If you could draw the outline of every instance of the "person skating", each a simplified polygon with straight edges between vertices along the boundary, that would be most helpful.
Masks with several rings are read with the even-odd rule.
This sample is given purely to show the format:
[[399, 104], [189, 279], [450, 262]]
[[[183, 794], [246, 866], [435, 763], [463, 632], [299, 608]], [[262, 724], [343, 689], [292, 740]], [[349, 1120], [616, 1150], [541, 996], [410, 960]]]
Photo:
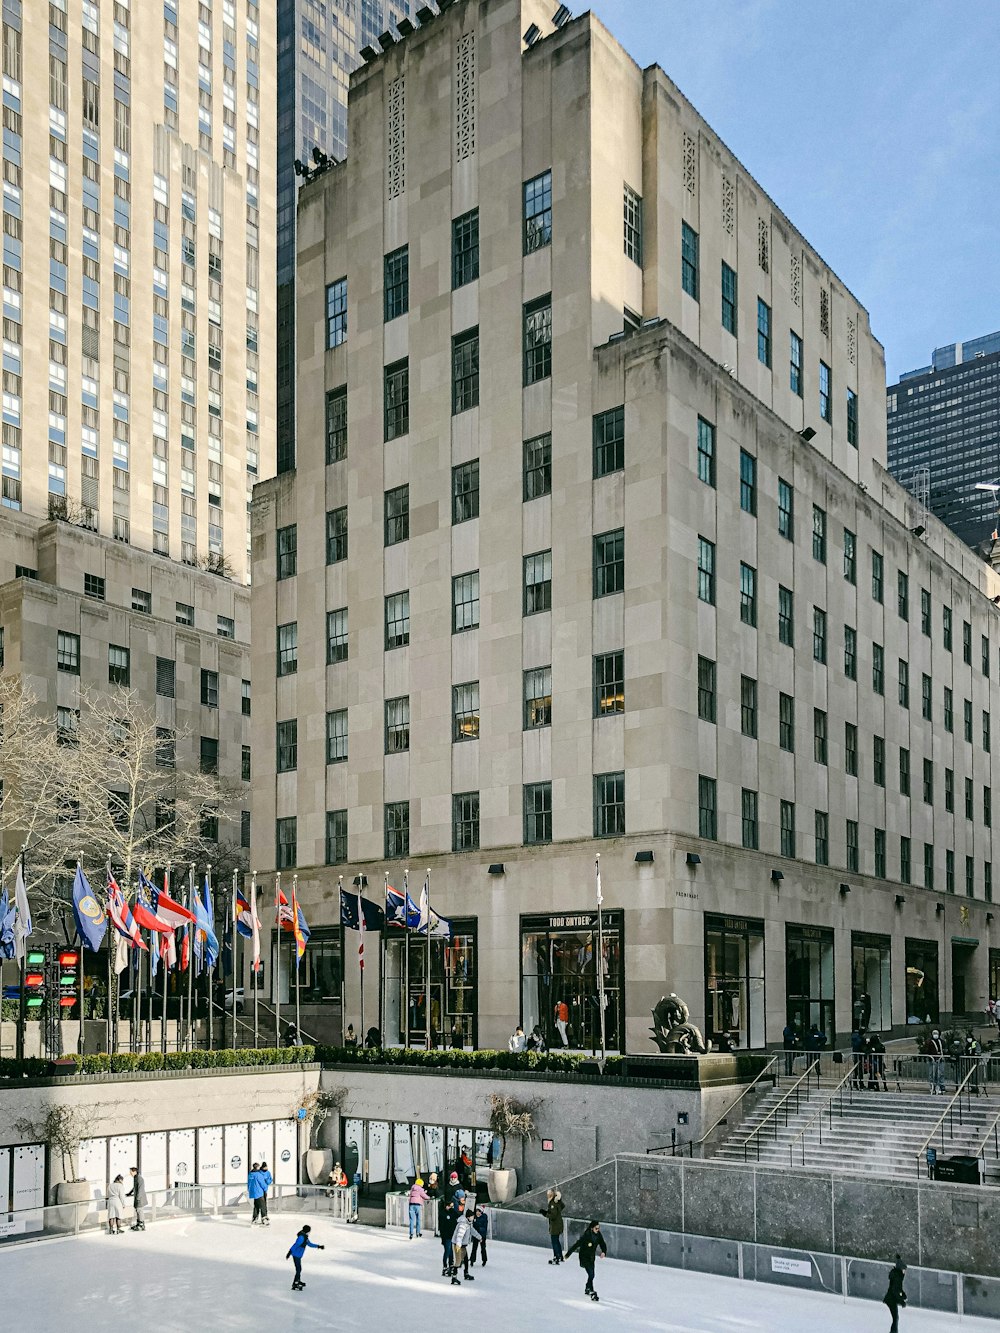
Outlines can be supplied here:
[[309, 1237], [312, 1228], [308, 1225], [304, 1225], [298, 1233], [286, 1255], [286, 1261], [289, 1257], [294, 1260], [295, 1274], [292, 1284], [292, 1290], [302, 1290], [306, 1285], [301, 1279], [301, 1264], [306, 1248], [326, 1249], [324, 1245], [312, 1242]]
[[107, 1202], [107, 1207], [109, 1234], [122, 1234], [122, 1224], [126, 1206], [125, 1201], [126, 1195], [124, 1189], [123, 1177], [120, 1173], [115, 1178], [108, 1191]]
[[410, 1189], [408, 1199], [409, 1239], [420, 1238], [421, 1232], [422, 1206], [429, 1203], [429, 1196], [424, 1188], [422, 1179], [418, 1176]]
[[481, 1246], [482, 1256], [482, 1268], [487, 1265], [487, 1242], [489, 1226], [489, 1218], [484, 1208], [476, 1206], [472, 1220], [472, 1253], [469, 1266], [475, 1266], [478, 1252]]
[[887, 1306], [892, 1316], [892, 1321], [890, 1333], [899, 1333], [899, 1309], [907, 1305], [907, 1299], [903, 1286], [906, 1269], [906, 1265], [902, 1263], [898, 1253], [895, 1257], [895, 1263], [889, 1274], [887, 1291], [883, 1301]]
[[549, 1260], [549, 1265], [558, 1265], [563, 1262], [562, 1242], [564, 1205], [560, 1191], [554, 1188], [547, 1191], [547, 1208], [539, 1210], [542, 1215], [547, 1218], [553, 1258]]
[[593, 1301], [598, 1301], [599, 1297], [594, 1287], [594, 1271], [596, 1258], [599, 1250], [604, 1257], [607, 1253], [607, 1246], [600, 1229], [600, 1222], [593, 1219], [567, 1252], [567, 1258], [575, 1252], [578, 1252], [580, 1266], [586, 1271], [587, 1279], [584, 1294], [590, 1296]]
[[471, 1212], [459, 1212], [452, 1241], [452, 1266], [450, 1272], [452, 1285], [459, 1285], [457, 1276], [458, 1268], [462, 1267], [464, 1280], [475, 1280], [469, 1271], [469, 1249], [472, 1233]]
[[262, 1196], [263, 1192], [260, 1163], [254, 1161], [248, 1174], [247, 1185], [247, 1196], [253, 1205], [252, 1226], [263, 1222]]
[[130, 1229], [134, 1231], [145, 1231], [145, 1224], [141, 1211], [148, 1206], [148, 1199], [143, 1178], [139, 1172], [138, 1167], [133, 1166], [129, 1170], [133, 1180], [133, 1186], [126, 1196], [134, 1199], [135, 1223]]
[[273, 1176], [269, 1169], [266, 1161], [262, 1161], [260, 1165], [260, 1175], [262, 1191], [261, 1198], [262, 1224], [269, 1227], [268, 1204], [268, 1192], [273, 1183]]
[[443, 1248], [442, 1269], [442, 1276], [447, 1276], [453, 1265], [453, 1253], [452, 1242], [458, 1219], [458, 1207], [453, 1197], [442, 1198], [439, 1205], [438, 1232]]

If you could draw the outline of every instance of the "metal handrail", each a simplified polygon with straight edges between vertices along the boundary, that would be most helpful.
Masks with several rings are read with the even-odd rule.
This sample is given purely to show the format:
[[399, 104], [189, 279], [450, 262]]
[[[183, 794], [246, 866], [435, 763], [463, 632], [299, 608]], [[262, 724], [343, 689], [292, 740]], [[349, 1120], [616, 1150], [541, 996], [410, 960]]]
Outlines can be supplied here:
[[974, 1075], [977, 1080], [981, 1072], [984, 1076], [982, 1081], [987, 1082], [986, 1071], [986, 1065], [981, 1070], [978, 1056], [972, 1063], [970, 1068], [962, 1081], [957, 1087], [955, 1092], [930, 1133], [916, 1153], [915, 1160], [918, 1176], [920, 1175], [921, 1162], [946, 1118], [950, 1118], [952, 1127], [948, 1135], [953, 1137], [953, 1114], [956, 1103], [958, 1103], [960, 1124], [963, 1123], [961, 1113], [961, 1098]]
[[855, 1078], [855, 1070], [852, 1064], [832, 1092], [830, 1097], [825, 1105], [820, 1107], [818, 1111], [789, 1144], [789, 1157], [790, 1165], [794, 1164], [793, 1160], [795, 1145], [802, 1139], [801, 1160], [804, 1166], [805, 1150], [804, 1138], [808, 1132], [818, 1120], [820, 1129], [820, 1143], [822, 1143], [822, 1119], [824, 1112], [829, 1112], [830, 1121], [832, 1130], [832, 1108], [834, 1099], [843, 1092], [843, 1087]]
[[775, 1054], [745, 1089], [709, 1127], [698, 1140], [689, 1140], [681, 1144], [665, 1145], [659, 1148], [647, 1149], [647, 1155], [669, 1151], [675, 1156], [678, 1148], [688, 1150], [688, 1155], [693, 1158], [694, 1147], [701, 1147], [715, 1130], [756, 1086], [766, 1076], [770, 1075], [772, 1079], [772, 1086], [776, 1086], [775, 1070], [779, 1057]]
[[[757, 1159], [759, 1160], [761, 1130], [771, 1121], [783, 1107], [787, 1126], [787, 1105], [794, 1093], [797, 1111], [799, 1107], [799, 1092], [801, 1085], [815, 1073], [818, 1087], [821, 1074], [820, 1060], [808, 1064], [802, 1075], [791, 1085], [775, 1105], [743, 1143], [744, 1161], [747, 1161], [747, 1150], [751, 1142], [755, 1140]], [[777, 1138], [777, 1127], [775, 1123], [774, 1128], [774, 1137]]]

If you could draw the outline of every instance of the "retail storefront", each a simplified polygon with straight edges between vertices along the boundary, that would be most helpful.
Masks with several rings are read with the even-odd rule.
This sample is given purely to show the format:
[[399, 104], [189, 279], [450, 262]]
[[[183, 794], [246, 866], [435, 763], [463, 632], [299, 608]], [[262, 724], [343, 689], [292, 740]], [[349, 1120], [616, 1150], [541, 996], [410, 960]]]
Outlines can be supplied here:
[[834, 933], [831, 928], [802, 926], [788, 923], [786, 927], [786, 1022], [796, 1026], [804, 1036], [814, 1024], [826, 1035], [830, 1046], [835, 1044], [834, 977]]
[[623, 1050], [624, 972], [623, 912], [616, 910], [602, 912], [600, 932], [596, 912], [556, 915], [521, 916], [521, 1025], [527, 1034], [538, 1024], [553, 1049], [564, 1045], [555, 1024], [557, 1006], [566, 1005], [568, 1046], [572, 1049], [596, 1052], [600, 1046], [600, 1008], [601, 978], [598, 971], [599, 937], [604, 938], [602, 959], [605, 1035], [605, 1049], [614, 1052]]
[[906, 1021], [908, 1025], [939, 1022], [939, 967], [937, 942], [906, 938], [905, 945], [906, 986]]
[[764, 946], [764, 920], [705, 914], [705, 995], [706, 1037], [714, 1042], [723, 1037], [740, 1049], [761, 1048], [765, 1045]]
[[886, 1031], [892, 1027], [891, 989], [891, 938], [886, 935], [852, 932], [852, 1019], [855, 1027], [875, 1031]]
[[432, 1045], [476, 1047], [478, 1043], [476, 955], [477, 923], [475, 918], [453, 918], [451, 939], [428, 938], [415, 932], [387, 926], [384, 938], [383, 975], [383, 1033], [386, 1046], [425, 1046], [427, 1041], [428, 953], [430, 961], [430, 1005]]
[[[408, 1186], [419, 1173], [426, 1182], [430, 1171], [436, 1171], [444, 1183], [451, 1171], [456, 1171], [465, 1187], [474, 1189], [478, 1177], [483, 1178], [492, 1161], [492, 1135], [485, 1127], [453, 1126], [345, 1117], [342, 1123], [342, 1163], [350, 1181], [360, 1172], [363, 1196], [378, 1197], [393, 1189]], [[462, 1161], [464, 1153], [472, 1164], [471, 1171]]]

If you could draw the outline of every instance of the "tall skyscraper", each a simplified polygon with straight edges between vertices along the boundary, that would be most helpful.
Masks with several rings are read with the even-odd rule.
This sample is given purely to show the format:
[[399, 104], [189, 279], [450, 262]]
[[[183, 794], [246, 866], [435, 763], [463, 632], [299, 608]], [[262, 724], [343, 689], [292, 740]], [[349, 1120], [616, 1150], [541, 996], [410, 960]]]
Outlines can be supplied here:
[[361, 62], [360, 51], [410, 12], [409, 0], [277, 0], [278, 47], [277, 92], [277, 471], [284, 472], [295, 466], [295, 219], [298, 182], [294, 167], [295, 160], [311, 166], [314, 148], [331, 158], [342, 159], [347, 152], [347, 108], [349, 73]]
[[1000, 484], [1000, 331], [976, 338], [934, 349], [932, 364], [906, 373], [887, 390], [888, 453], [890, 471], [965, 542], [973, 546], [981, 544], [999, 524], [996, 494], [977, 489], [977, 484]]

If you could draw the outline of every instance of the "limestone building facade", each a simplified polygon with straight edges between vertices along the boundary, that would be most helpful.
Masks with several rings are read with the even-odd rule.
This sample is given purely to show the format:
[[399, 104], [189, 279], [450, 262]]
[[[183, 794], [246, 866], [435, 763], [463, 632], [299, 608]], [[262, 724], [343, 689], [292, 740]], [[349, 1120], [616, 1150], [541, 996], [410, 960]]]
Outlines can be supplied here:
[[[256, 488], [253, 510], [254, 754], [254, 865], [296, 881], [313, 936], [299, 980], [305, 1027], [332, 1036], [361, 1013], [355, 935], [341, 933], [337, 886], [366, 877], [368, 898], [429, 880], [431, 906], [454, 925], [447, 943], [387, 927], [376, 968], [369, 936], [365, 1026], [377, 1021], [387, 1043], [423, 1044], [428, 1021], [436, 1039], [500, 1046], [516, 1023], [542, 1030], [583, 1050], [599, 1043], [601, 991], [608, 1048], [650, 1052], [649, 1013], [662, 994], [678, 991], [712, 1041], [759, 1048], [777, 1042], [789, 1018], [843, 1043], [858, 1020], [887, 1033], [917, 1018], [982, 1009], [1000, 971], [992, 903], [992, 729], [1000, 701], [1000, 579], [935, 520], [915, 521], [907, 495], [886, 472], [884, 357], [863, 307], [658, 67], [640, 69], [591, 13], [574, 19], [541, 0], [461, 0], [434, 13], [351, 78], [349, 159], [301, 191], [298, 217], [297, 470]], [[597, 855], [604, 901], [597, 919]]]

